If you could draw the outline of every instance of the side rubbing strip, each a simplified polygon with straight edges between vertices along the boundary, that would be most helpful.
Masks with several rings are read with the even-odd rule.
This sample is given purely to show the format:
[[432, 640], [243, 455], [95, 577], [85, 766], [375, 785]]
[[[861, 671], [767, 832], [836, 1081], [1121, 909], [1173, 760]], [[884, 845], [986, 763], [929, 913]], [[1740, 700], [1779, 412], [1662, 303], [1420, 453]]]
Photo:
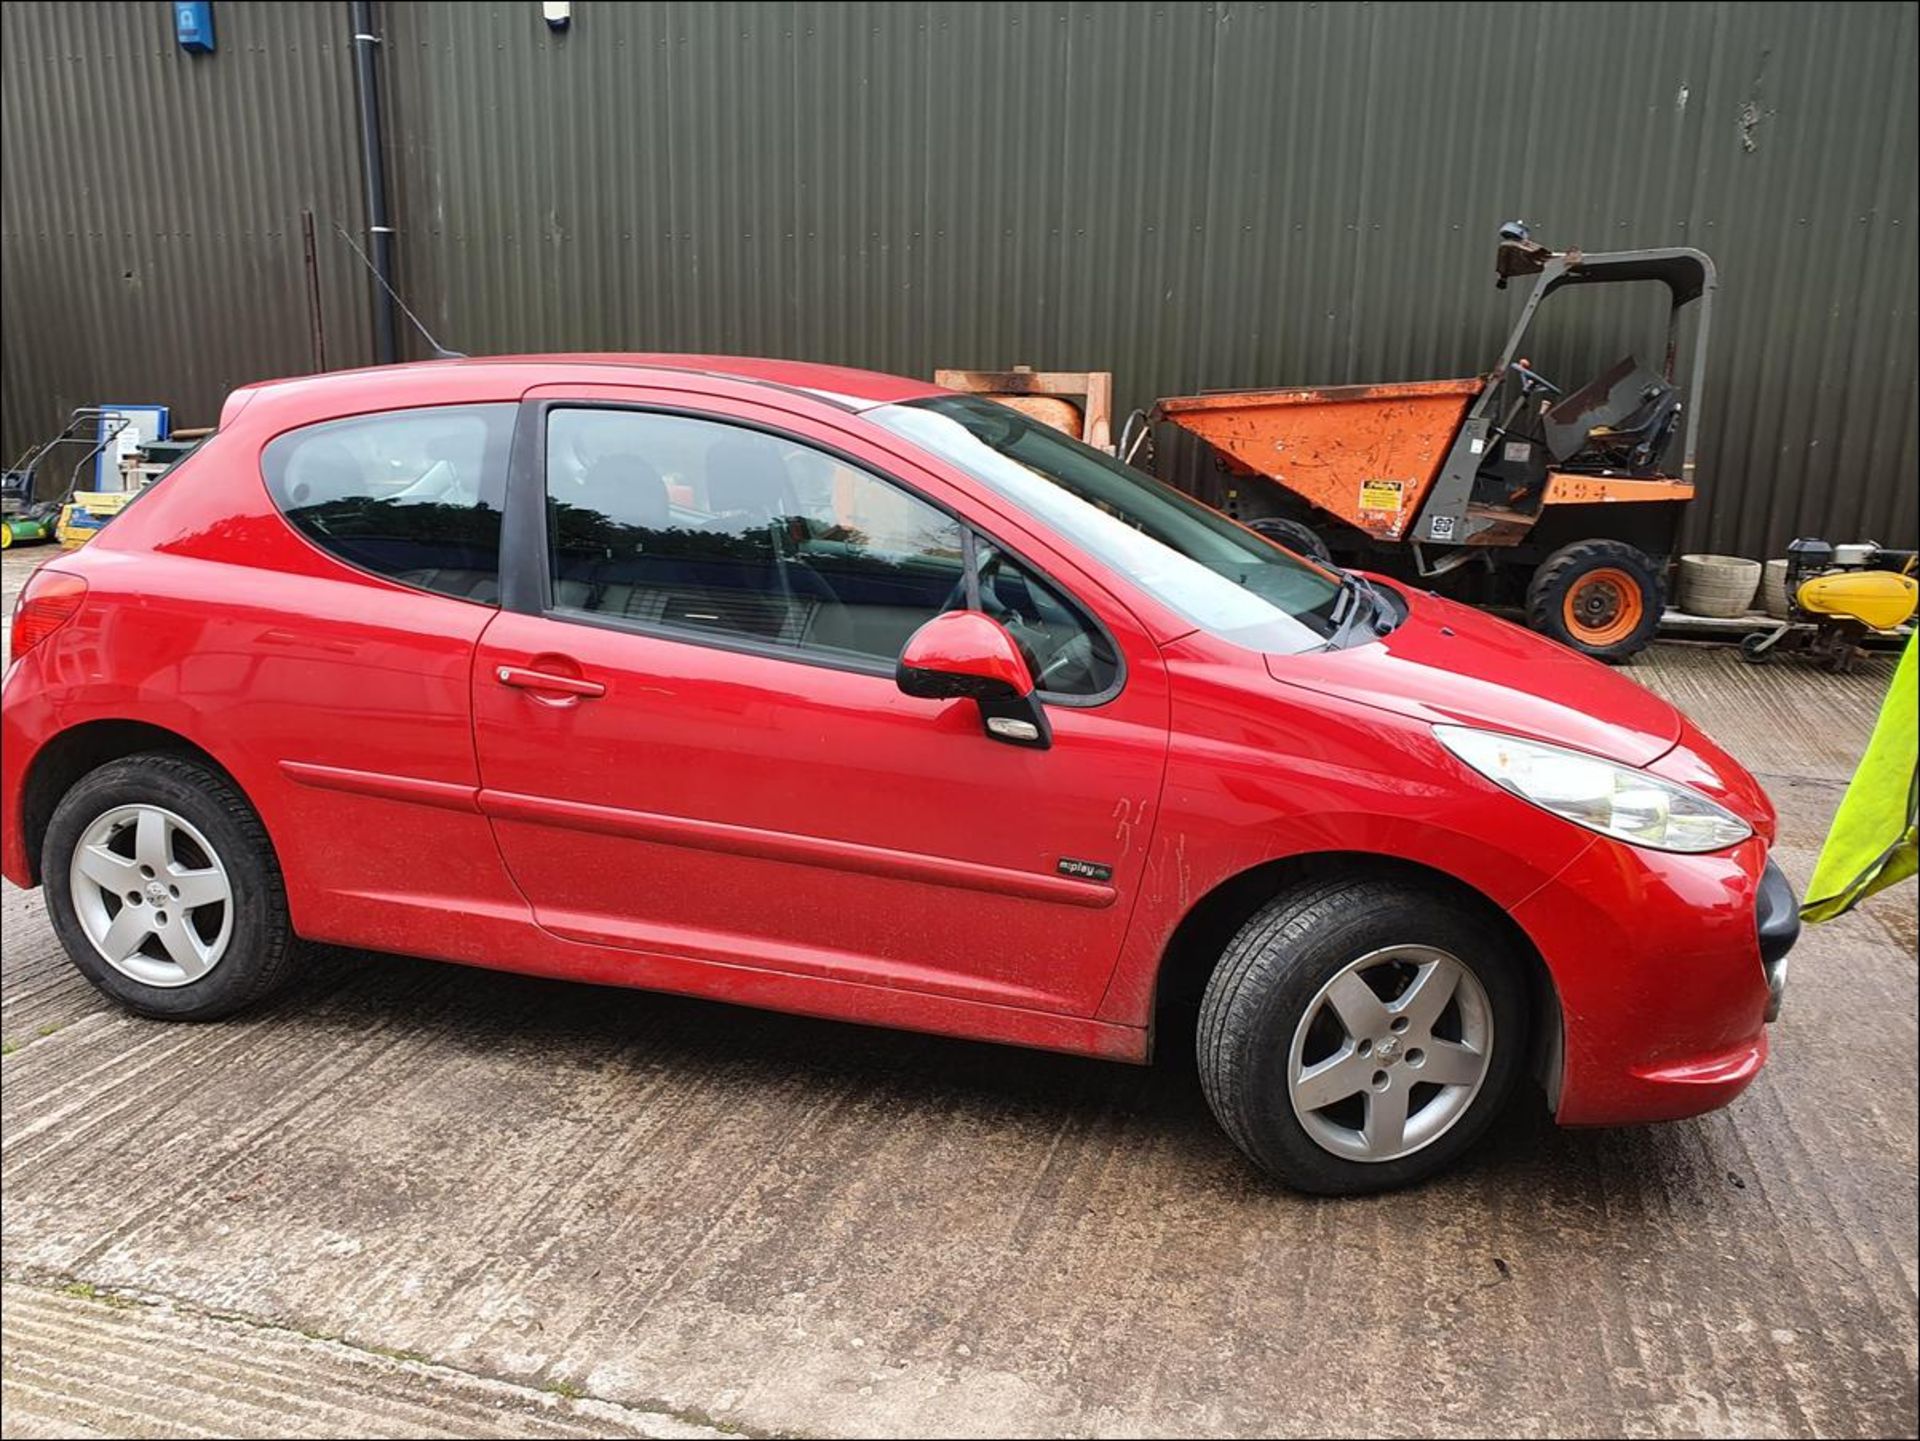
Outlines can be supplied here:
[[478, 812], [477, 790], [475, 786], [287, 760], [279, 762], [283, 772], [295, 781], [312, 787], [467, 812]]
[[490, 817], [626, 837], [655, 843], [848, 871], [1087, 908], [1111, 906], [1116, 894], [1112, 886], [857, 843], [494, 790], [479, 791], [479, 809]]

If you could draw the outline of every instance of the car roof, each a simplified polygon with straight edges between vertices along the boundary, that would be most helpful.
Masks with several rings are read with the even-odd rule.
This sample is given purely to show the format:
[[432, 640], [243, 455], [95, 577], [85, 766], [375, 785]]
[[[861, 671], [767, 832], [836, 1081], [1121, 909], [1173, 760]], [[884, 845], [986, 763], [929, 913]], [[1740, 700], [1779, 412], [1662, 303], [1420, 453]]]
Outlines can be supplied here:
[[[634, 372], [637, 380], [646, 372], [666, 371], [714, 376], [807, 392], [855, 410], [949, 393], [925, 381], [850, 367], [773, 358], [675, 353], [593, 352], [485, 356], [414, 362], [257, 382], [238, 389], [253, 392], [298, 388], [306, 391], [376, 375], [387, 377], [442, 375], [456, 368], [511, 366], [533, 373], [551, 367], [554, 379], [575, 378], [580, 367], [597, 367]], [[536, 373], [523, 377], [531, 384], [541, 384], [545, 378]]]

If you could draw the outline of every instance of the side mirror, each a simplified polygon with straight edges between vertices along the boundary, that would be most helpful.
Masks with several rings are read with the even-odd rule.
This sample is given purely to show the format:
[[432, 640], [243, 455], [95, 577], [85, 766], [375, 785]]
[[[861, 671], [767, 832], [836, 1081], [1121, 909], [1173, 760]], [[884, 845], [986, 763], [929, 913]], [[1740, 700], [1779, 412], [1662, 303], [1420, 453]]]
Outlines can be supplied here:
[[979, 707], [985, 732], [991, 739], [1032, 748], [1050, 748], [1051, 730], [1043, 709], [1035, 697], [1032, 674], [1013, 636], [999, 623], [977, 611], [947, 611], [926, 622], [908, 639], [896, 666], [896, 682], [903, 693], [922, 699], [971, 698]]

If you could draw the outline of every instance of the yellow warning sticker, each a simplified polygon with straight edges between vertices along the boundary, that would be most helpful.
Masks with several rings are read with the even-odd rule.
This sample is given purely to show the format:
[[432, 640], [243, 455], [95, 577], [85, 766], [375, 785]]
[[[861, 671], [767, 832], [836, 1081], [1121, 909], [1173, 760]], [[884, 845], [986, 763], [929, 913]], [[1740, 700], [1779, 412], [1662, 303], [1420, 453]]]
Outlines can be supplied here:
[[1364, 511], [1385, 512], [1398, 512], [1402, 509], [1405, 484], [1401, 481], [1376, 479], [1361, 482], [1359, 493], [1359, 508]]

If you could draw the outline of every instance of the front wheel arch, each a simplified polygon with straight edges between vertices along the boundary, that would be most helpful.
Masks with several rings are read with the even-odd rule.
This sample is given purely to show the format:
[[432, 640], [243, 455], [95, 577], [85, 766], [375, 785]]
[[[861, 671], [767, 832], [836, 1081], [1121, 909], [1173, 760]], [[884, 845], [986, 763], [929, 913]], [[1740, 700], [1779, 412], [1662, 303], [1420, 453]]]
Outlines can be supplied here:
[[1191, 907], [1170, 936], [1157, 971], [1148, 1052], [1156, 1054], [1163, 1039], [1190, 1037], [1201, 998], [1229, 942], [1256, 912], [1284, 891], [1313, 882], [1353, 877], [1393, 880], [1450, 897], [1503, 932], [1525, 964], [1532, 1042], [1527, 1069], [1544, 1089], [1550, 1109], [1558, 1111], [1564, 1053], [1563, 1016], [1557, 987], [1537, 946], [1511, 915], [1483, 892], [1445, 871], [1403, 858], [1361, 851], [1299, 854], [1258, 864], [1222, 881]]

